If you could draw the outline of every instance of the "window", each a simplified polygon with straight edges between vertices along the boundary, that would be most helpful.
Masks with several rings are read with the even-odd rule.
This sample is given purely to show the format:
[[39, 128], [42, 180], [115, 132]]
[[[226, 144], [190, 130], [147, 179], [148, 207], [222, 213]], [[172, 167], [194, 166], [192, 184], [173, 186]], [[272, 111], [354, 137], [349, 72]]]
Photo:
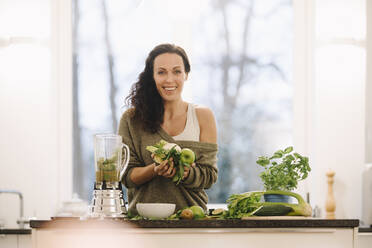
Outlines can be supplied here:
[[189, 55], [191, 62], [191, 73], [184, 90], [184, 100], [208, 106], [214, 111], [217, 119], [219, 147], [219, 180], [208, 192], [211, 203], [225, 202], [230, 194], [253, 190], [258, 190], [262, 188], [259, 177], [260, 168], [255, 162], [258, 156], [269, 154], [275, 150], [292, 144], [292, 100], [293, 96], [292, 77], [292, 58], [293, 20], [292, 2], [283, 0], [261, 1], [247, 0], [173, 1], [168, 0], [148, 1], [135, 0], [129, 1], [107, 1], [73, 0], [74, 42], [74, 191], [79, 193], [82, 198], [90, 200], [94, 179], [93, 134], [101, 132], [117, 132], [118, 119], [125, 110], [124, 99], [139, 73], [143, 70], [145, 58], [150, 50], [159, 43], [174, 43], [183, 47]]

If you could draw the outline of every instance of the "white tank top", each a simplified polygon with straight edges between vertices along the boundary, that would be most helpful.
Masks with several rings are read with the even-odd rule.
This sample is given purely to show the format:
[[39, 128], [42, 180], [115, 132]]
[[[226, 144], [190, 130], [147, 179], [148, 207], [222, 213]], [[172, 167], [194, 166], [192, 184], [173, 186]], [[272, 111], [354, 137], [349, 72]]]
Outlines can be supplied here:
[[200, 134], [200, 128], [198, 120], [195, 109], [195, 105], [191, 103], [188, 104], [187, 117], [186, 124], [184, 129], [182, 133], [178, 135], [172, 137], [176, 140], [180, 140], [195, 141], [199, 142]]

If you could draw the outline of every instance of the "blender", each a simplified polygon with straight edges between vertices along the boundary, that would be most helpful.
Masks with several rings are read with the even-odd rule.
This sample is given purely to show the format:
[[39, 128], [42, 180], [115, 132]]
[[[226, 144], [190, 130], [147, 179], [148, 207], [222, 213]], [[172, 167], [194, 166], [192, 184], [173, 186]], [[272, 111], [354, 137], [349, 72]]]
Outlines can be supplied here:
[[129, 149], [127, 145], [123, 144], [121, 136], [114, 134], [96, 134], [94, 137], [94, 147], [95, 169], [95, 181], [92, 201], [90, 209], [90, 217], [123, 217], [127, 213], [121, 185], [121, 179], [129, 162]]

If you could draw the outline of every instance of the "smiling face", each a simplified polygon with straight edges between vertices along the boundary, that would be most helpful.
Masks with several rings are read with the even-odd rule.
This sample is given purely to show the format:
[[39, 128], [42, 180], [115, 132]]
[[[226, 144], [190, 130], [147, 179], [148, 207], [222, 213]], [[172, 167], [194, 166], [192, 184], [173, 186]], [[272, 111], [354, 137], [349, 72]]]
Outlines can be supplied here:
[[164, 101], [175, 101], [181, 99], [181, 95], [184, 83], [187, 78], [187, 73], [185, 72], [185, 68], [182, 57], [175, 53], [164, 53], [159, 55], [155, 58], [154, 63], [153, 75], [157, 90]]

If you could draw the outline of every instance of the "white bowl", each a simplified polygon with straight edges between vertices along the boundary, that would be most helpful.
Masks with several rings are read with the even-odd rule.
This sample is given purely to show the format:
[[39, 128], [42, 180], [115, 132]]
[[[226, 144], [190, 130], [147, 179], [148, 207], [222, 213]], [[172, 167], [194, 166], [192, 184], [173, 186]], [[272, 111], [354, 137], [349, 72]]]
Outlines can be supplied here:
[[136, 203], [136, 208], [138, 212], [142, 217], [149, 218], [159, 218], [159, 219], [168, 217], [174, 213], [176, 205], [175, 204], [165, 203]]

